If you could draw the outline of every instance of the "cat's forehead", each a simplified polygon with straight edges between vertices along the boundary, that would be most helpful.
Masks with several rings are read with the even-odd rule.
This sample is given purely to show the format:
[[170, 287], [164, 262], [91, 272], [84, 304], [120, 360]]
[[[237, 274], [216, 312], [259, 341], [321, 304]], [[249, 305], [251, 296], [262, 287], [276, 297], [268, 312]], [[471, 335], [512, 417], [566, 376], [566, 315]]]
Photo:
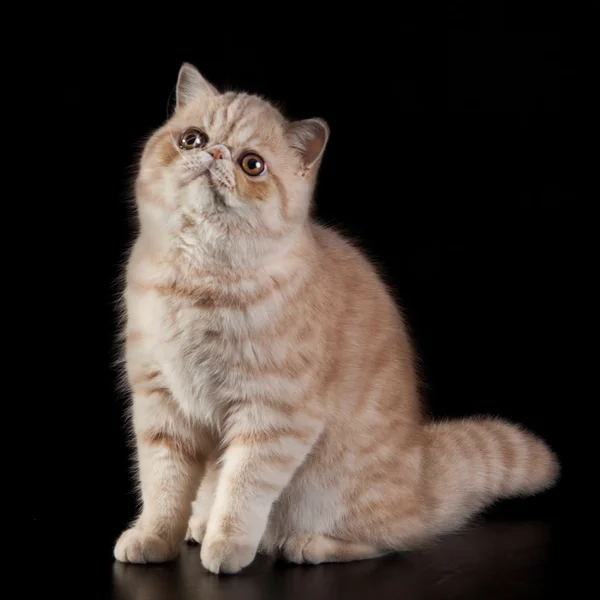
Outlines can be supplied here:
[[182, 125], [199, 127], [203, 129], [212, 143], [221, 143], [237, 148], [253, 145], [261, 145], [278, 146], [283, 140], [285, 120], [279, 111], [266, 101], [256, 96], [241, 93], [228, 93], [204, 100], [196, 105], [190, 105], [182, 115], [180, 121]]

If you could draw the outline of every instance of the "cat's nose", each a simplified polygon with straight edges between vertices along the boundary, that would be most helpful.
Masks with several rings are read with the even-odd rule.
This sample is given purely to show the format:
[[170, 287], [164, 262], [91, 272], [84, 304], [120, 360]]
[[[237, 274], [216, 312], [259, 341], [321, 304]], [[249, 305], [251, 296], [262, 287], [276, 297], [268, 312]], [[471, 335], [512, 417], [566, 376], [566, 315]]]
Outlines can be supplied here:
[[229, 151], [225, 146], [221, 145], [216, 145], [206, 151], [213, 157], [214, 160], [221, 160], [227, 158], [229, 155]]
[[224, 152], [219, 148], [212, 148], [208, 151], [215, 160], [223, 159], [224, 157]]

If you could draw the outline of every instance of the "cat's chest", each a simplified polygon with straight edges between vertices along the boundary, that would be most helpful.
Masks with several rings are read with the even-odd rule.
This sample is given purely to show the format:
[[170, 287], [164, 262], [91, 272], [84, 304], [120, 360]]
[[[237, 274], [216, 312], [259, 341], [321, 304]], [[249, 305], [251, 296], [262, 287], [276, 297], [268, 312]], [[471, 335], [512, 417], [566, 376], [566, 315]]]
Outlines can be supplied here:
[[219, 311], [173, 307], [165, 314], [162, 324], [163, 330], [157, 355], [176, 400], [187, 414], [218, 428], [223, 425], [224, 416], [232, 405], [247, 398], [249, 391], [259, 388], [262, 394], [266, 385], [259, 365], [269, 361], [271, 350], [265, 340], [255, 335], [242, 312], [227, 310]]
[[223, 420], [233, 404], [257, 398], [291, 397], [294, 391], [284, 375], [287, 362], [298, 352], [290, 336], [275, 332], [275, 323], [285, 322], [287, 305], [278, 290], [258, 280], [241, 281], [238, 287], [225, 287], [202, 285], [197, 280], [194, 286], [157, 284], [143, 287], [140, 294], [133, 287], [128, 296], [128, 330], [136, 332], [135, 338], [142, 338], [139, 343], [140, 353], [131, 353], [149, 367], [162, 373], [165, 385], [172, 393], [174, 399], [188, 416], [217, 427], [223, 426]]

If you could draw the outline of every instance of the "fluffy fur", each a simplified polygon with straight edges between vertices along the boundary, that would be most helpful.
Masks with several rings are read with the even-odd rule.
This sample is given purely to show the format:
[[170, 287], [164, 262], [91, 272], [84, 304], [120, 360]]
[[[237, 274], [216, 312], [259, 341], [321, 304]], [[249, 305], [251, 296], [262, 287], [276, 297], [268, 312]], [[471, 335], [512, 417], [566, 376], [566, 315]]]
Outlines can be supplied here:
[[[132, 527], [121, 535], [113, 552], [119, 561], [138, 563], [173, 560], [185, 537], [201, 543], [201, 563], [212, 573], [235, 573], [250, 564], [259, 550], [300, 564], [357, 560], [406, 549], [461, 526], [480, 510], [500, 498], [539, 492], [554, 484], [560, 470], [555, 456], [539, 438], [500, 419], [482, 418], [426, 423], [421, 412], [413, 351], [401, 313], [370, 261], [341, 235], [310, 220], [310, 207], [318, 169], [329, 135], [328, 125], [319, 119], [289, 122], [267, 101], [245, 93], [220, 93], [187, 63], [180, 70], [174, 114], [146, 143], [135, 186], [140, 229], [126, 268], [125, 365], [132, 397], [131, 416], [143, 509]], [[264, 174], [248, 175], [240, 166], [244, 155], [252, 151], [267, 165]], [[181, 133], [195, 127], [198, 147], [180, 148]]]

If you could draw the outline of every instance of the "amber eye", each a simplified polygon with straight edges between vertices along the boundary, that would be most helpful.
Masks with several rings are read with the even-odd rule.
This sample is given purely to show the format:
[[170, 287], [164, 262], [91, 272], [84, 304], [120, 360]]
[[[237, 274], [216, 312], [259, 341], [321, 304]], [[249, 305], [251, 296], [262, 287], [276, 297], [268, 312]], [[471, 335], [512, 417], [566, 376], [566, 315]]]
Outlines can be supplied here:
[[258, 154], [252, 153], [248, 153], [243, 156], [240, 161], [240, 164], [245, 173], [251, 176], [257, 176], [262, 174], [266, 170], [266, 166], [262, 158]]
[[179, 143], [180, 149], [191, 150], [196, 148], [200, 148], [206, 145], [208, 138], [205, 133], [195, 128], [190, 128], [182, 133], [180, 137]]

